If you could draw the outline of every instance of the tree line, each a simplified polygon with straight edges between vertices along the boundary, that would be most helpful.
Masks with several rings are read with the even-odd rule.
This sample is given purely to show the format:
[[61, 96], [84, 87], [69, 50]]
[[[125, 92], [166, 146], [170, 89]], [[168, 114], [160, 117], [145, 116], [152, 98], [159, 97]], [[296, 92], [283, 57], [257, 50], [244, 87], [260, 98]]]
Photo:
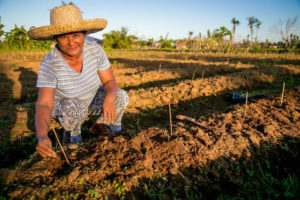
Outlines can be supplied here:
[[[165, 37], [161, 36], [156, 42], [153, 38], [147, 39], [138, 38], [136, 35], [130, 35], [127, 28], [123, 27], [119, 30], [114, 30], [108, 33], [103, 34], [102, 46], [108, 49], [129, 49], [133, 48], [156, 49], [166, 49], [168, 50], [183, 49], [195, 51], [211, 51], [234, 52], [238, 51], [259, 52], [269, 50], [273, 51], [295, 52], [299, 52], [300, 46], [299, 36], [295, 34], [296, 30], [297, 18], [289, 19], [285, 22], [282, 22], [273, 27], [273, 32], [279, 34], [280, 34], [282, 41], [277, 43], [271, 43], [267, 40], [264, 42], [258, 42], [258, 35], [262, 22], [253, 16], [246, 18], [249, 28], [249, 33], [246, 39], [239, 42], [235, 41], [235, 37], [236, 31], [241, 22], [237, 19], [233, 17], [231, 21], [232, 25], [231, 30], [224, 26], [214, 29], [213, 31], [207, 30], [206, 38], [200, 33], [195, 37], [193, 31], [189, 31], [187, 37], [180, 40], [175, 40], [168, 38], [168, 32]], [[45, 40], [39, 41], [30, 39], [27, 34], [27, 30], [23, 26], [19, 27], [16, 25], [13, 29], [8, 32], [3, 32], [4, 25], [0, 24], [0, 50], [17, 51], [49, 51], [55, 44], [55, 42], [50, 40]], [[32, 26], [28, 31], [32, 29]]]
[[[13, 29], [8, 32], [4, 32], [3, 30], [4, 26], [3, 24], [0, 24], [0, 49], [5, 51], [46, 51], [50, 50], [53, 46], [54, 42], [50, 40], [45, 40], [41, 41], [35, 40], [30, 39], [24, 26], [18, 27], [16, 24]], [[34, 28], [35, 27], [31, 27], [28, 31]]]

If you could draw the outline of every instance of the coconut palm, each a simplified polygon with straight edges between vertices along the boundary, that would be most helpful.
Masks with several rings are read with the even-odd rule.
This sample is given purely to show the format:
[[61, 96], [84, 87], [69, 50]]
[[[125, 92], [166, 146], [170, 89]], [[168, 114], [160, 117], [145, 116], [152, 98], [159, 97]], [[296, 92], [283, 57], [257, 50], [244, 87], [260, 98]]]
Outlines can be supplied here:
[[252, 17], [248, 17], [247, 19], [248, 21], [248, 25], [250, 29], [251, 42], [252, 44], [253, 39], [253, 35], [254, 29], [253, 29], [255, 24], [257, 20], [253, 15]]
[[4, 31], [2, 30], [4, 27], [4, 25], [2, 24], [0, 24], [0, 38], [4, 33]]
[[218, 41], [223, 41], [225, 36], [229, 36], [231, 41], [232, 37], [232, 32], [225, 27], [223, 26], [219, 28], [214, 30], [212, 36], [212, 38], [217, 40]]
[[262, 22], [257, 19], [256, 20], [255, 24], [256, 30], [256, 37], [255, 39], [257, 42], [258, 38], [258, 32], [262, 23]]
[[189, 35], [188, 37], [190, 40], [194, 32], [193, 31], [189, 31], [188, 34]]
[[232, 18], [231, 23], [233, 24], [232, 31], [232, 37], [234, 41], [234, 37], [236, 30], [236, 26], [240, 24], [239, 20], [235, 19], [237, 18]]

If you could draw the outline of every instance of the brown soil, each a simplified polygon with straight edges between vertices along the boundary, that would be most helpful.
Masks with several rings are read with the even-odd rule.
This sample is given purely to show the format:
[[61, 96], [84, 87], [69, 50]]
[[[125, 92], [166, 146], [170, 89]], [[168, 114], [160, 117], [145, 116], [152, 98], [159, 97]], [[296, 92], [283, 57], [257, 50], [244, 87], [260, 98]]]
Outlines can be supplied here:
[[[262, 57], [235, 57], [199, 56], [195, 54], [161, 53], [131, 53], [131, 57], [121, 52], [108, 52], [119, 87], [128, 91], [130, 102], [124, 116], [124, 130], [116, 137], [99, 136], [91, 138], [88, 131], [89, 122], [83, 126], [83, 137], [87, 139], [82, 144], [65, 147], [73, 167], [69, 167], [54, 140], [55, 150], [60, 154], [58, 159], [43, 159], [33, 151], [37, 141], [32, 140], [34, 133], [34, 109], [37, 92], [35, 88], [36, 75], [42, 54], [25, 55], [26, 59], [22, 58], [14, 60], [1, 57], [0, 74], [0, 98], [1, 144], [10, 144], [9, 150], [1, 149], [0, 156], [5, 157], [0, 166], [0, 174], [5, 179], [4, 191], [8, 198], [14, 199], [93, 199], [124, 199], [185, 199], [190, 194], [205, 194], [199, 197], [190, 196], [190, 199], [205, 198], [210, 199], [217, 198], [219, 194], [248, 196], [244, 186], [254, 176], [265, 177], [262, 171], [274, 172], [278, 177], [289, 177], [288, 169], [300, 176], [299, 165], [294, 165], [299, 158], [300, 128], [300, 90], [289, 88], [285, 94], [284, 103], [280, 105], [279, 90], [272, 91], [273, 84], [281, 84], [281, 79], [293, 78], [290, 85], [295, 86], [295, 80], [300, 78], [299, 57], [284, 58]], [[247, 108], [246, 117], [243, 104], [233, 105], [231, 101], [232, 91], [268, 90], [268, 94], [259, 99], [251, 101]], [[202, 127], [186, 121], [175, 120], [176, 114], [183, 114], [195, 117]], [[170, 101], [172, 107], [173, 127], [171, 134], [169, 123], [168, 106]], [[51, 125], [56, 128], [57, 132], [63, 132], [57, 123]], [[266, 59], [267, 63], [260, 64]], [[27, 159], [19, 163], [20, 159]]]
[[[242, 161], [246, 161], [258, 155], [265, 157], [272, 156], [282, 156], [271, 152], [266, 148], [261, 147], [266, 143], [278, 145], [287, 138], [299, 138], [300, 130], [300, 91], [290, 91], [286, 96], [286, 100], [281, 107], [276, 97], [261, 99], [248, 105], [247, 116], [244, 116], [244, 106], [236, 105], [233, 110], [225, 114], [213, 115], [206, 119], [197, 119], [201, 124], [209, 127], [203, 128], [190, 124], [186, 124], [178, 121], [174, 127], [173, 135], [167, 130], [156, 128], [151, 128], [141, 132], [135, 138], [130, 138], [125, 134], [112, 138], [100, 136], [93, 141], [77, 146], [70, 146], [67, 151], [73, 166], [69, 167], [62, 156], [58, 159], [41, 159], [36, 155], [29, 161], [23, 163], [13, 174], [8, 182], [9, 194], [11, 198], [28, 198], [33, 197], [42, 198], [54, 196], [59, 197], [65, 196], [67, 191], [71, 194], [79, 194], [78, 198], [88, 198], [88, 191], [92, 188], [104, 197], [116, 198], [120, 197], [116, 192], [117, 184], [125, 183], [126, 191], [124, 195], [128, 198], [142, 199], [145, 194], [141, 192], [143, 188], [143, 183], [147, 183], [154, 177], [165, 177], [169, 180], [172, 187], [177, 188], [179, 194], [185, 191], [207, 189], [208, 196], [212, 197], [219, 192], [226, 190], [233, 192], [239, 192], [239, 181], [245, 169], [236, 170], [234, 166]], [[155, 184], [164, 185], [164, 179], [160, 179]], [[173, 195], [168, 192], [163, 194], [168, 199]], [[207, 176], [212, 180], [219, 179], [219, 181], [208, 181]], [[214, 166], [217, 160], [221, 167]], [[299, 159], [299, 154], [294, 156], [294, 159]], [[287, 156], [292, 156], [292, 151]]]

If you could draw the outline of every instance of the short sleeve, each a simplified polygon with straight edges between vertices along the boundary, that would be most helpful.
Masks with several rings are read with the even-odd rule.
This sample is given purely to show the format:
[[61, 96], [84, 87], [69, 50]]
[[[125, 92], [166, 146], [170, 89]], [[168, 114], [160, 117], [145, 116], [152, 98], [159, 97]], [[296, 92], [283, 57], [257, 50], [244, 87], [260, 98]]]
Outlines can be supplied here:
[[97, 70], [101, 70], [102, 71], [108, 69], [110, 67], [110, 63], [107, 56], [105, 52], [101, 46], [99, 46], [99, 58], [98, 63]]
[[56, 71], [55, 73], [54, 68], [52, 64], [49, 60], [49, 56], [51, 55], [46, 55], [42, 61], [40, 65], [37, 77], [37, 87], [45, 87], [56, 88], [57, 82], [56, 75]]

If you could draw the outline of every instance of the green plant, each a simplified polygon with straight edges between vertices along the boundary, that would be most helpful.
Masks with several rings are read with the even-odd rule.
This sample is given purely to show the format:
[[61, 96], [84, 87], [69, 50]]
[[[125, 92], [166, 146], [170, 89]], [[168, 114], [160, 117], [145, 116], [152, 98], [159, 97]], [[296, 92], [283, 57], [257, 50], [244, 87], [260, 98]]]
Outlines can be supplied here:
[[96, 198], [95, 199], [99, 196], [98, 192], [94, 189], [89, 189], [88, 192], [88, 196], [92, 198]]
[[0, 129], [3, 130], [7, 128], [9, 127], [7, 126], [9, 126], [11, 122], [8, 120], [6, 120], [0, 119]]
[[121, 30], [114, 30], [109, 33], [103, 34], [104, 38], [103, 40], [104, 46], [104, 47], [108, 48], [119, 49], [129, 49], [134, 44], [137, 39], [137, 37], [133, 35], [128, 35], [128, 29], [124, 27], [121, 27]]
[[203, 70], [201, 74], [201, 78], [204, 79], [205, 74], [205, 70]]
[[194, 80], [197, 70], [198, 69], [195, 69], [192, 76], [192, 80]]
[[298, 177], [294, 174], [291, 176], [290, 174], [288, 175], [289, 177], [283, 180], [284, 192], [284, 196], [287, 198], [295, 198], [298, 193], [299, 195], [299, 189], [300, 191], [299, 186]]
[[237, 63], [238, 66], [241, 66], [242, 64], [239, 60]]
[[80, 184], [80, 185], [84, 183], [84, 178], [80, 177], [82, 178], [78, 178], [78, 180], [77, 178], [78, 184]]
[[[150, 179], [147, 185], [147, 183], [144, 184], [144, 188], [145, 194], [149, 199], [165, 199], [167, 192], [167, 191], [171, 190], [170, 191], [173, 189], [169, 186], [168, 179], [165, 177], [157, 177], [160, 179], [154, 179], [156, 180]], [[158, 185], [156, 181], [160, 181]], [[176, 196], [176, 194], [174, 194], [172, 195]]]
[[113, 184], [116, 192], [120, 198], [121, 199], [125, 199], [125, 193], [127, 189], [125, 183], [121, 184], [120, 184], [115, 181], [114, 180]]

